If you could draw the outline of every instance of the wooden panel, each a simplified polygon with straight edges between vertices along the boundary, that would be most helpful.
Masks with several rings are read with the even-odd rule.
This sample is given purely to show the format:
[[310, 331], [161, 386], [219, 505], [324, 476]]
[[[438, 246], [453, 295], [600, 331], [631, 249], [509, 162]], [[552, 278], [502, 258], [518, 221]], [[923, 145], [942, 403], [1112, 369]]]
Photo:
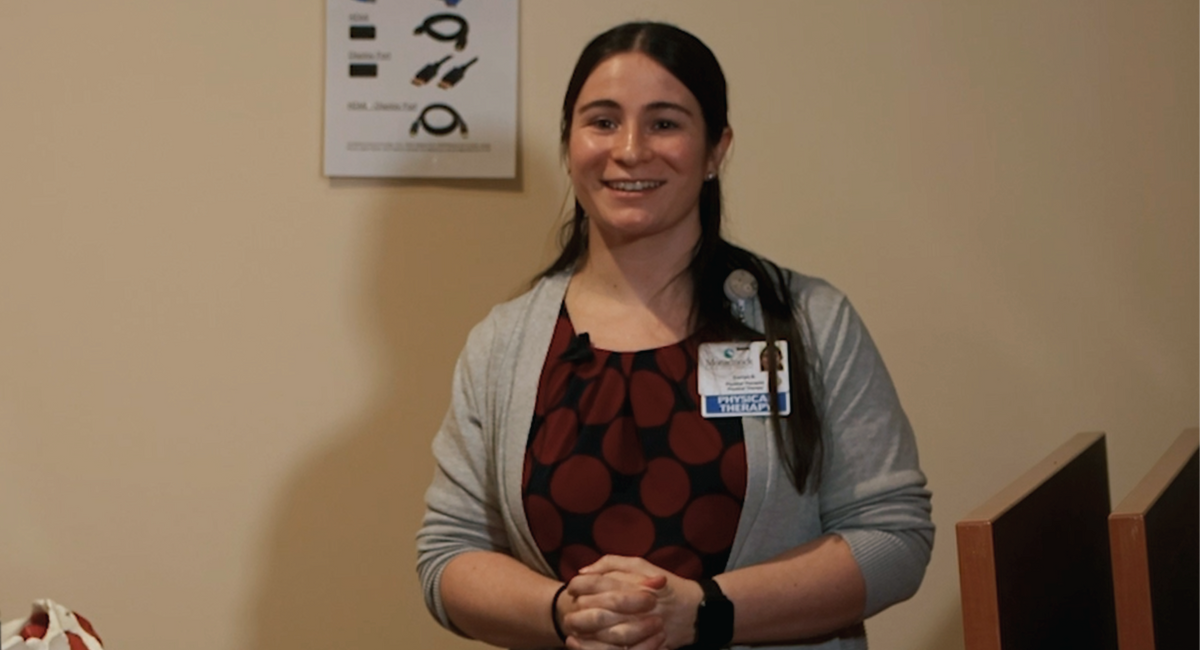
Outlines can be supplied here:
[[958, 523], [956, 529], [959, 546], [960, 582], [962, 589], [964, 632], [967, 650], [999, 650], [1078, 647], [1115, 650], [1116, 642], [1107, 523], [1109, 504], [1106, 451], [1103, 433], [1088, 433], [1075, 436]]
[[1109, 520], [1119, 641], [1122, 650], [1151, 650], [1155, 648], [1194, 648], [1200, 646], [1200, 630], [1196, 622], [1196, 613], [1200, 607], [1200, 559], [1200, 430], [1190, 429], [1183, 432], [1149, 472], [1111, 514]]
[[1122, 650], [1150, 650], [1154, 649], [1153, 618], [1150, 589], [1149, 571], [1143, 515], [1115, 517], [1110, 516], [1109, 527], [1113, 567], [1114, 595], [1117, 619], [1119, 646]]
[[990, 521], [961, 521], [956, 527], [960, 576], [960, 583], [965, 642], [967, 650], [1001, 650], [1001, 645], [992, 528]]

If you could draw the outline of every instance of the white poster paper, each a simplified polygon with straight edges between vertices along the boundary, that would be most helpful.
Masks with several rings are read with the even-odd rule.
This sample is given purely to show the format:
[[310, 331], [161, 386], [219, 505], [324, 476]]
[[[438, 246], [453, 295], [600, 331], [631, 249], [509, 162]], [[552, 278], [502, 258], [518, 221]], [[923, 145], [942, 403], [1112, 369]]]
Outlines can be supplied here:
[[518, 0], [327, 0], [327, 45], [324, 171], [329, 177], [485, 178], [513, 178], [516, 172]]

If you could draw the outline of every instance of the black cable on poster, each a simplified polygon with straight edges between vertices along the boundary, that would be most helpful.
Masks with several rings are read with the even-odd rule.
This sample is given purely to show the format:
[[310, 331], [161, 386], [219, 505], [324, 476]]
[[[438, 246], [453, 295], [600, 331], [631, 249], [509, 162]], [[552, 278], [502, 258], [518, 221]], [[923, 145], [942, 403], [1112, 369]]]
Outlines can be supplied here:
[[[414, 31], [414, 35], [426, 34], [438, 41], [455, 41], [455, 50], [462, 51], [466, 46], [469, 27], [466, 21], [459, 15], [444, 13], [439, 13], [427, 17]], [[435, 24], [448, 21], [456, 23], [458, 27], [457, 31], [453, 33], [440, 32], [434, 28]]]
[[413, 78], [411, 83], [416, 86], [422, 86], [436, 76], [440, 66], [450, 59], [453, 55], [448, 55], [437, 61], [432, 62], [424, 66]]
[[474, 57], [465, 64], [453, 68], [438, 82], [438, 87], [445, 89], [450, 89], [460, 81], [469, 67], [478, 61], [478, 57]]
[[[457, 111], [447, 104], [439, 103], [433, 103], [424, 107], [418, 117], [412, 124], [410, 128], [410, 136], [416, 136], [422, 127], [427, 132], [436, 136], [443, 136], [453, 132], [457, 129], [461, 129], [462, 138], [466, 138], [468, 134], [468, 127]], [[450, 124], [443, 126], [431, 125], [426, 118], [431, 111], [443, 111], [449, 114], [451, 118]]]

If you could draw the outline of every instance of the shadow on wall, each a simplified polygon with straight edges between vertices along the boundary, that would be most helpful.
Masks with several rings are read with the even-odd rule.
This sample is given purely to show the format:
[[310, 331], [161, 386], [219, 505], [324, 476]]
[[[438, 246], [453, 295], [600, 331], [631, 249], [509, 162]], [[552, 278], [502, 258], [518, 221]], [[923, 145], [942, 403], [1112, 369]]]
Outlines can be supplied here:
[[[379, 214], [371, 216], [375, 263], [367, 263], [370, 284], [361, 316], [370, 335], [383, 343], [374, 350], [386, 375], [363, 415], [327, 437], [333, 443], [295, 470], [275, 511], [260, 570], [262, 576], [243, 621], [247, 650], [283, 650], [394, 647], [427, 648], [479, 648], [479, 644], [462, 640], [441, 629], [427, 613], [415, 572], [415, 537], [423, 512], [423, 495], [434, 470], [429, 444], [445, 412], [454, 362], [469, 329], [494, 303], [514, 294], [535, 271], [556, 213], [546, 206], [531, 206], [521, 180], [466, 182], [337, 181], [334, 188], [367, 184], [386, 198]], [[425, 214], [414, 214], [413, 206], [439, 206]]]

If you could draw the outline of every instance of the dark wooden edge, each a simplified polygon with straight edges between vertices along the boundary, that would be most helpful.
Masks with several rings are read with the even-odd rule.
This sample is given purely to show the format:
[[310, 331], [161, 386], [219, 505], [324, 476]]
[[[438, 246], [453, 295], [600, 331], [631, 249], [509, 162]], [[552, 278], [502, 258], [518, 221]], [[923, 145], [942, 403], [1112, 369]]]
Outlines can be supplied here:
[[970, 522], [959, 522], [956, 527], [965, 648], [969, 650], [1001, 650], [998, 597], [991, 521]]
[[1052, 452], [1043, 460], [997, 493], [982, 505], [969, 513], [959, 521], [959, 526], [968, 523], [994, 522], [1002, 515], [1052, 477], [1061, 469], [1105, 437], [1103, 432], [1079, 433]]
[[1077, 434], [956, 524], [956, 539], [958, 547], [959, 571], [965, 643], [966, 650], [1001, 650], [1000, 621], [993, 540], [993, 523], [1002, 515], [1052, 477], [1065, 466], [1103, 439], [1105, 434], [1097, 432]]
[[1200, 448], [1200, 429], [1192, 428], [1182, 432], [1159, 460], [1110, 515], [1108, 519], [1119, 647], [1123, 650], [1151, 650], [1155, 648], [1154, 626], [1145, 520], [1146, 514]]
[[1191, 428], [1183, 431], [1143, 478], [1113, 510], [1109, 518], [1130, 515], [1145, 515], [1193, 456], [1200, 448], [1200, 428]]

